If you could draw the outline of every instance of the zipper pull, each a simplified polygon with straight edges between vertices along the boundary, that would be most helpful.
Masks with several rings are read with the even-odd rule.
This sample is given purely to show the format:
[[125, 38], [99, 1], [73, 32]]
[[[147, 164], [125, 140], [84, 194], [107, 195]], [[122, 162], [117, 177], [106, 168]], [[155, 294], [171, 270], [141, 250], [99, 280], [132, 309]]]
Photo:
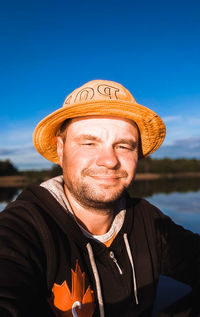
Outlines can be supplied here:
[[112, 251], [110, 251], [109, 255], [112, 260], [116, 265], [119, 271], [119, 272], [121, 276], [123, 274], [122, 270], [119, 265], [116, 258], [115, 257], [114, 252]]

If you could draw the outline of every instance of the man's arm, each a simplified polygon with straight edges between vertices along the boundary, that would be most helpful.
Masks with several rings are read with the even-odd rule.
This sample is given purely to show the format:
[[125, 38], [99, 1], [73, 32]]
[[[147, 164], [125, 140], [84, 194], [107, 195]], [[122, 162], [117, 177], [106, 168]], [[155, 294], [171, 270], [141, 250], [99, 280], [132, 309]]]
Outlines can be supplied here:
[[17, 316], [23, 317], [43, 315], [46, 316], [54, 316], [47, 304], [46, 299], [48, 295], [47, 276], [47, 252], [44, 246], [44, 242], [45, 236], [48, 241], [48, 235], [44, 224], [42, 227], [42, 220], [34, 215], [34, 211], [30, 211], [31, 207], [25, 204], [19, 205], [17, 202], [12, 204], [4, 211], [0, 215], [0, 312], [1, 312], [0, 316]]

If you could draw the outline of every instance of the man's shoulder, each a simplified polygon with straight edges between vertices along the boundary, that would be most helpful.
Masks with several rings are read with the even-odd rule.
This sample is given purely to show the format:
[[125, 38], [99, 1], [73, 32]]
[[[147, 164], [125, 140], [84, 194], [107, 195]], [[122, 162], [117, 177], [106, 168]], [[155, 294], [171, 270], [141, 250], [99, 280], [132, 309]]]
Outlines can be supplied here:
[[127, 209], [132, 211], [133, 212], [135, 216], [144, 217], [146, 218], [144, 219], [151, 218], [159, 218], [164, 216], [164, 215], [157, 207], [153, 205], [147, 200], [143, 198], [132, 197], [128, 196], [127, 199]]
[[145, 210], [146, 210], [157, 208], [153, 205], [147, 200], [143, 198], [136, 197], [132, 197], [129, 195], [126, 196], [127, 206], [130, 207], [131, 207], [135, 209], [142, 208]]
[[18, 206], [23, 207], [34, 205], [36, 202], [38, 203], [50, 199], [52, 195], [45, 189], [39, 185], [33, 184], [31, 184], [21, 191], [15, 200], [9, 203], [8, 204], [5, 209], [5, 210], [13, 208], [17, 208]]
[[8, 203], [8, 204], [5, 208], [0, 214], [0, 220], [7, 218], [12, 219], [12, 217], [16, 217], [18, 218], [22, 217], [26, 218], [33, 213], [33, 209], [35, 212], [40, 209], [39, 204], [40, 199], [39, 199], [37, 194], [36, 193], [41, 191], [40, 195], [44, 197], [42, 198], [45, 199], [45, 195], [47, 194], [46, 200], [49, 194], [44, 191], [46, 190], [40, 189], [40, 186], [34, 185], [30, 185], [19, 194], [17, 198], [13, 201]]
[[24, 189], [18, 196], [15, 201], [10, 202], [6, 207], [0, 214], [0, 220], [7, 218], [11, 219], [13, 217], [28, 219], [36, 217], [36, 216], [45, 212], [48, 213], [61, 207], [51, 193], [45, 188], [39, 185], [33, 184]]

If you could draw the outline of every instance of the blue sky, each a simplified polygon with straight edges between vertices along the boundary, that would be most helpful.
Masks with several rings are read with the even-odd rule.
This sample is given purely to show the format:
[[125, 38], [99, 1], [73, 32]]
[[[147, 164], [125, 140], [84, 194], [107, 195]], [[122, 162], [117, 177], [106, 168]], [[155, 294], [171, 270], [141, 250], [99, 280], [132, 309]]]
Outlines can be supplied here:
[[1, 113], [0, 136], [0, 160], [9, 159], [20, 169], [38, 169], [52, 167], [51, 163], [42, 158], [34, 149], [32, 143], [32, 134], [35, 126], [42, 118], [61, 106], [66, 96], [74, 89], [92, 79], [104, 79], [118, 81], [131, 91], [138, 103], [148, 106], [162, 117], [167, 127], [167, 136], [161, 148], [152, 156], [157, 158], [168, 157], [176, 158], [181, 157], [200, 159], [200, 4], [200, 0], [103, 0], [99, 1], [91, 0], [25, 0], [8, 0], [0, 2], [0, 32], [1, 36], [0, 63], [0, 97]]

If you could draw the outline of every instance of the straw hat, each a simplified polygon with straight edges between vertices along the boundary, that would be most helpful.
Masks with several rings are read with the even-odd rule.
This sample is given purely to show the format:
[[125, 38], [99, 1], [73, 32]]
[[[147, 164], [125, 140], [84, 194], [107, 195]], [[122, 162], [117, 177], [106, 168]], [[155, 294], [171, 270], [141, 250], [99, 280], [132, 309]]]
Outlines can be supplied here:
[[47, 159], [55, 163], [59, 164], [56, 147], [56, 137], [59, 133], [61, 124], [68, 118], [80, 117], [96, 115], [108, 115], [117, 116], [133, 120], [137, 125], [139, 129], [141, 137], [141, 145], [142, 157], [146, 157], [156, 151], [163, 141], [165, 136], [165, 126], [161, 118], [154, 112], [148, 108], [137, 103], [129, 91], [120, 84], [115, 82], [102, 80], [93, 80], [76, 89], [66, 97], [63, 107], [62, 107], [41, 120], [35, 129], [33, 136], [33, 142], [36, 149], [39, 153]]

